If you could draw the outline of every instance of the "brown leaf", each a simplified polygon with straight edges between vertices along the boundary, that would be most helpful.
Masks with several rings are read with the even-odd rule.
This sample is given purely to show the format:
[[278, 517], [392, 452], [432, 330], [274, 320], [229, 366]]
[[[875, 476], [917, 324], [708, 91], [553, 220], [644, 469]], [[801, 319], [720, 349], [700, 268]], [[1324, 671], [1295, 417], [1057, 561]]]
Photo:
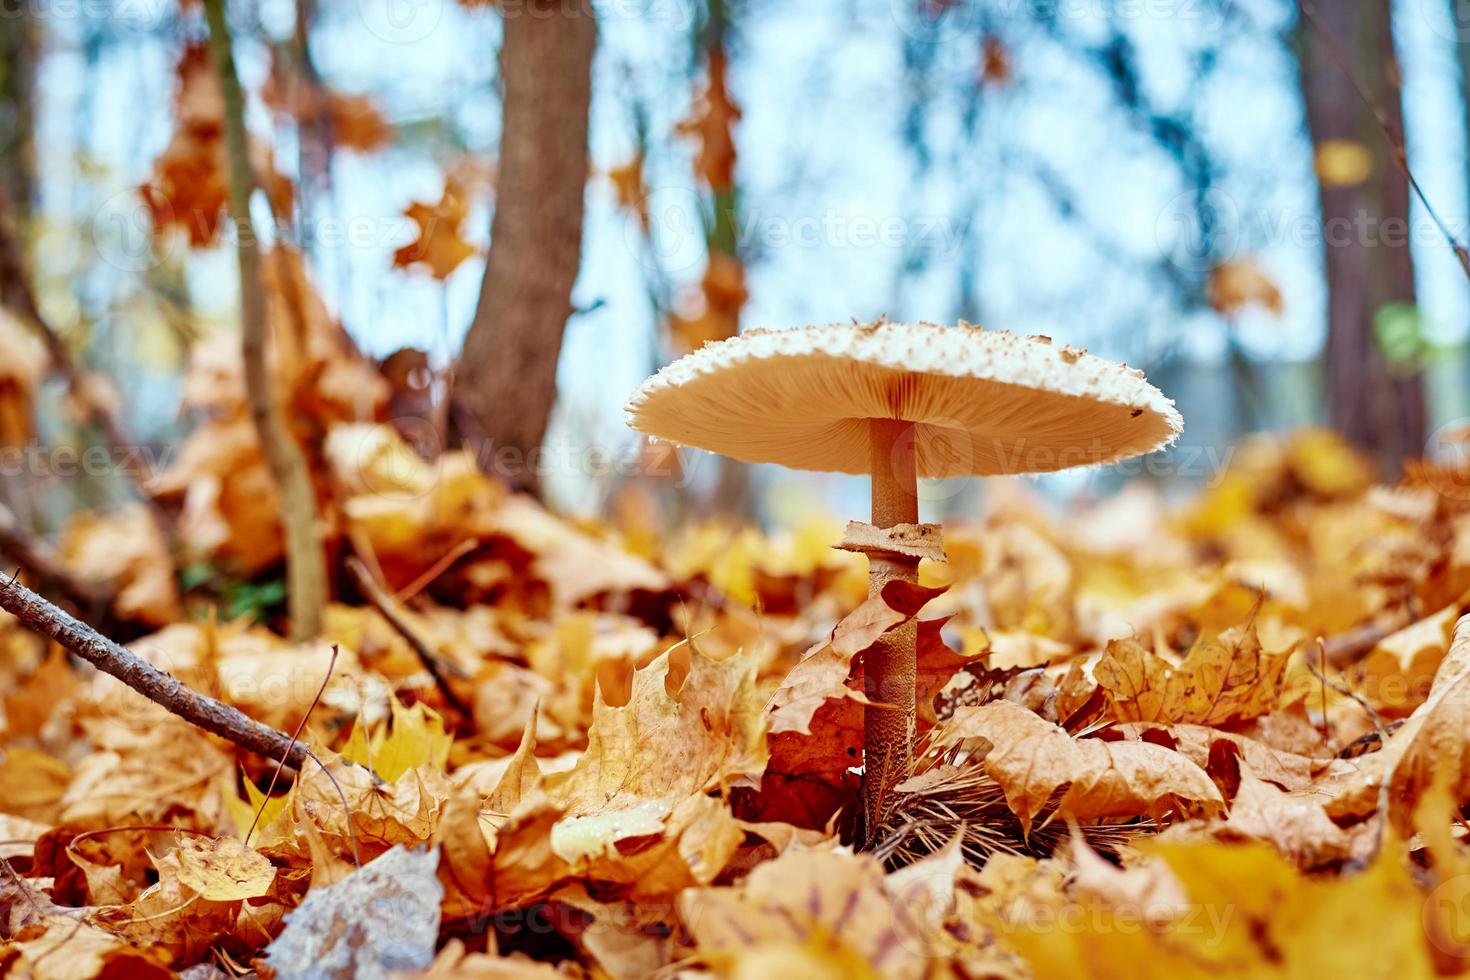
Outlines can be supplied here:
[[440, 200], [436, 205], [413, 201], [403, 212], [417, 227], [417, 237], [415, 241], [398, 249], [394, 256], [394, 265], [401, 268], [423, 264], [434, 278], [444, 280], [465, 260], [478, 252], [474, 245], [462, 237], [463, 225], [468, 215], [470, 204], [468, 192], [451, 174], [446, 180]]
[[1214, 829], [1216, 836], [1236, 836], [1265, 841], [1305, 868], [1313, 868], [1368, 855], [1373, 844], [1373, 828], [1365, 824], [1347, 831], [1333, 822], [1324, 808], [1327, 797], [1319, 791], [1305, 790], [1289, 792], [1259, 778], [1243, 765], [1239, 788], [1232, 802], [1228, 819]]
[[[1412, 815], [1421, 795], [1440, 777], [1455, 800], [1462, 803], [1470, 799], [1470, 743], [1464, 736], [1470, 729], [1470, 670], [1463, 670], [1451, 677], [1437, 676], [1431, 694], [1376, 751], [1357, 759], [1360, 768], [1348, 777], [1323, 783], [1323, 790], [1335, 797], [1325, 806], [1329, 815], [1340, 822], [1369, 816], [1378, 809], [1381, 788], [1387, 783], [1388, 818], [1404, 834], [1412, 833]], [[1470, 628], [1457, 631], [1456, 647], [1470, 638]]]
[[1198, 644], [1176, 669], [1132, 639], [1112, 641], [1093, 674], [1108, 693], [1109, 714], [1116, 720], [1178, 722], [1219, 726], [1243, 722], [1276, 709], [1289, 656], [1265, 653], [1257, 635], [1253, 616], [1244, 628], [1226, 632], [1217, 641]]
[[182, 609], [172, 558], [158, 524], [142, 504], [133, 504], [106, 516], [89, 511], [78, 512], [67, 521], [59, 553], [61, 560], [83, 577], [105, 582], [114, 595], [114, 607], [119, 615], [148, 626], [161, 627], [182, 618]]
[[553, 848], [568, 861], [613, 855], [622, 840], [663, 835], [666, 820], [687, 797], [756, 778], [766, 763], [766, 727], [754, 686], [754, 664], [742, 658], [717, 664], [683, 643], [634, 673], [631, 696], [626, 706], [614, 707], [598, 699], [584, 755], [551, 795], [568, 813], [553, 832]]
[[1403, 716], [1423, 702], [1441, 663], [1449, 649], [1456, 622], [1467, 606], [1458, 601], [1393, 633], [1379, 641], [1357, 668], [1355, 685], [1376, 708], [1392, 716]]
[[733, 189], [736, 152], [733, 128], [742, 116], [729, 91], [727, 78], [728, 60], [723, 48], [715, 47], [708, 51], [708, 76], [705, 88], [696, 101], [692, 115], [678, 126], [678, 134], [695, 138], [698, 144], [695, 170], [705, 185], [717, 194]]
[[[805, 828], [821, 829], [834, 814], [854, 798], [857, 782], [850, 769], [862, 764], [863, 706], [867, 701], [854, 678], [854, 659], [880, 636], [910, 621], [928, 601], [945, 591], [891, 582], [880, 595], [869, 599], [837, 624], [828, 640], [810, 649], [768, 700], [770, 757], [757, 794], [741, 794], [741, 815], [752, 820], [781, 819]], [[937, 666], [928, 672], [931, 683], [942, 670]]]
[[961, 708], [934, 736], [939, 747], [955, 746], [967, 739], [978, 738], [990, 744], [982, 763], [986, 772], [1002, 786], [1009, 806], [1028, 830], [1034, 817], [1058, 794], [1058, 814], [1081, 820], [1149, 815], [1159, 819], [1170, 813], [1188, 812], [1215, 813], [1224, 810], [1224, 799], [1206, 772], [1182, 755], [1145, 742], [1107, 742], [1097, 739], [1073, 739], [1063, 729], [1008, 701], [999, 701], [975, 708]]

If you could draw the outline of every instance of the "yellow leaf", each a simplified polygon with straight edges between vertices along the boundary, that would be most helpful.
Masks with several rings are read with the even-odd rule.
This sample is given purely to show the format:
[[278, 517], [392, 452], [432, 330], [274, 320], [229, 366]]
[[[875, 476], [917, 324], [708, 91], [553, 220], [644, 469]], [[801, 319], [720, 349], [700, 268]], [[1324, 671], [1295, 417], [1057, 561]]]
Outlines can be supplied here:
[[386, 782], [394, 782], [407, 771], [427, 766], [443, 772], [453, 737], [446, 732], [442, 717], [432, 709], [422, 704], [405, 707], [395, 699], [392, 705], [391, 734], [381, 727], [369, 738], [359, 719], [341, 752], [343, 758], [372, 770]]
[[[1072, 896], [1059, 889], [1034, 888], [994, 911], [979, 902], [979, 909], [1004, 942], [1022, 953], [1036, 976], [1078, 976], [1122, 980], [1139, 978], [1298, 977], [1426, 978], [1434, 975], [1422, 920], [1423, 897], [1392, 843], [1365, 872], [1321, 879], [1304, 876], [1264, 844], [1154, 843], [1141, 847], [1142, 852], [1163, 862], [1187, 895], [1187, 902], [1175, 908], [1150, 907], [1122, 896]], [[1159, 912], [1167, 913], [1167, 922], [1154, 919]]]
[[1353, 187], [1364, 183], [1373, 173], [1375, 166], [1372, 153], [1361, 143], [1354, 140], [1324, 140], [1318, 145], [1315, 157], [1315, 168], [1319, 181], [1324, 187], [1333, 188]]
[[1254, 611], [1245, 627], [1222, 634], [1218, 639], [1199, 644], [1177, 668], [1147, 650], [1135, 639], [1109, 642], [1106, 654], [1095, 669], [1095, 677], [1107, 692], [1110, 715], [1118, 721], [1156, 721], [1220, 726], [1245, 721], [1268, 713], [1277, 707], [1288, 657], [1264, 652], [1257, 636]]
[[209, 838], [185, 833], [181, 837], [177, 851], [179, 880], [209, 901], [229, 901], [256, 898], [268, 893], [275, 879], [275, 869], [264, 856], [233, 838]]

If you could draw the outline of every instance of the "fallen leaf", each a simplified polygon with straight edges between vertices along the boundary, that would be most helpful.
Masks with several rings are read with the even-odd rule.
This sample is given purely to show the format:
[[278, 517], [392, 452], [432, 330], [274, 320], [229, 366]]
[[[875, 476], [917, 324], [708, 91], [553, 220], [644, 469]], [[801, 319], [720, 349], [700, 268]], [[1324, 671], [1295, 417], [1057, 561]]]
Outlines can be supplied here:
[[1059, 727], [1010, 702], [1000, 701], [973, 708], [960, 708], [934, 737], [939, 748], [957, 745], [967, 739], [978, 738], [989, 744], [981, 760], [986, 772], [1001, 785], [1011, 808], [1026, 829], [1057, 793], [1057, 813], [1082, 820], [1150, 815], [1158, 819], [1181, 812], [1222, 813], [1225, 801], [1207, 774], [1186, 757], [1157, 745], [1141, 742], [1107, 742], [1097, 739], [1074, 739]]

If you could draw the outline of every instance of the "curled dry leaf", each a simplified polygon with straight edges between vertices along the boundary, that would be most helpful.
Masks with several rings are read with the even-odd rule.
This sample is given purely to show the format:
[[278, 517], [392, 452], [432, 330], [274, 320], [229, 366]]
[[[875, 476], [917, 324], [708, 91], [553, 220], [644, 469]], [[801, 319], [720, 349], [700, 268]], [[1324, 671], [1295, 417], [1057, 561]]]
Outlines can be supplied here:
[[1435, 679], [1429, 696], [1378, 749], [1356, 760], [1358, 769], [1350, 775], [1322, 786], [1333, 797], [1327, 805], [1327, 813], [1339, 822], [1365, 818], [1376, 812], [1385, 783], [1389, 812], [1385, 816], [1404, 834], [1412, 833], [1412, 814], [1422, 794], [1439, 778], [1456, 801], [1470, 800], [1470, 744], [1463, 734], [1470, 729], [1470, 670], [1461, 669], [1461, 653], [1470, 640], [1470, 620], [1462, 620], [1456, 629], [1454, 649], [1443, 664], [1456, 672], [1441, 670]]
[[1328, 815], [1324, 806], [1328, 798], [1320, 791], [1308, 790], [1286, 791], [1258, 777], [1242, 765], [1239, 787], [1232, 802], [1228, 819], [1214, 828], [1215, 835], [1223, 838], [1242, 837], [1266, 842], [1305, 868], [1316, 868], [1370, 855], [1375, 839], [1372, 826], [1362, 824], [1350, 829], [1339, 827]]
[[1224, 976], [1346, 976], [1384, 978], [1435, 976], [1423, 922], [1423, 896], [1397, 855], [1383, 854], [1364, 872], [1337, 878], [1306, 877], [1264, 844], [1160, 843], [1148, 846], [1145, 852], [1165, 865], [1188, 899], [1166, 923], [1149, 924], [1160, 910], [1126, 895], [1072, 896], [1033, 872], [1028, 890], [1008, 889], [1011, 899], [997, 907], [978, 901], [976, 911], [1004, 943], [1022, 954], [1036, 976], [1085, 976], [1123, 980], [1140, 974], [1194, 979]]
[[1422, 703], [1450, 646], [1455, 625], [1460, 616], [1469, 607], [1464, 601], [1458, 601], [1385, 637], [1374, 646], [1353, 674], [1355, 685], [1377, 709], [1391, 716], [1403, 716]]
[[923, 977], [940, 956], [967, 957], [978, 975], [991, 972], [1002, 958], [997, 952], [968, 946], [945, 926], [954, 907], [956, 877], [967, 873], [954, 847], [897, 875], [885, 876], [882, 866], [872, 857], [819, 848], [789, 850], [775, 860], [761, 864], [736, 886], [687, 890], [678, 900], [679, 914], [699, 958], [731, 976], [777, 975]]
[[1257, 634], [1254, 613], [1245, 627], [1222, 634], [1217, 641], [1200, 643], [1177, 668], [1147, 650], [1135, 639], [1113, 641], [1093, 672], [1099, 683], [1106, 690], [1110, 714], [1115, 720], [1177, 722], [1221, 726], [1245, 721], [1268, 713], [1277, 707], [1289, 656], [1264, 652]]
[[153, 627], [163, 627], [181, 618], [182, 608], [169, 547], [157, 522], [142, 504], [133, 504], [108, 515], [86, 511], [72, 516], [67, 522], [58, 555], [76, 574], [105, 582], [113, 595], [113, 606], [119, 616]]
[[1247, 767], [1258, 776], [1291, 791], [1309, 788], [1320, 779], [1340, 778], [1352, 772], [1354, 767], [1346, 760], [1305, 756], [1275, 748], [1263, 741], [1243, 735], [1197, 725], [1159, 725], [1137, 723], [1117, 726], [1099, 737], [1110, 738], [1115, 735], [1147, 741], [1181, 753], [1207, 772], [1228, 792], [1233, 793], [1240, 766]]
[[[910, 621], [926, 603], [944, 591], [894, 581], [839, 622], [828, 640], [810, 649], [786, 677], [768, 701], [770, 759], [763, 775], [759, 794], [749, 799], [743, 815], [759, 820], [762, 813], [781, 814], [781, 818], [808, 828], [822, 828], [838, 810], [852, 802], [857, 783], [850, 770], [862, 763], [863, 706], [867, 701], [854, 677], [854, 659], [880, 636]], [[934, 654], [943, 645], [935, 643], [923, 647]]]
[[1074, 739], [1065, 730], [1010, 702], [1000, 701], [974, 708], [960, 708], [934, 737], [940, 747], [957, 746], [969, 739], [984, 740], [982, 766], [1003, 788], [1008, 803], [1025, 828], [1057, 793], [1057, 814], [1084, 820], [1100, 818], [1220, 813], [1224, 808], [1224, 798], [1204, 770], [1184, 756], [1157, 745], [1141, 742], [1108, 742], [1098, 739]]
[[178, 862], [177, 874], [180, 882], [207, 900], [223, 902], [261, 897], [269, 892], [276, 875], [275, 869], [265, 857], [234, 838], [222, 837], [213, 839], [195, 835], [181, 835], [176, 853]]

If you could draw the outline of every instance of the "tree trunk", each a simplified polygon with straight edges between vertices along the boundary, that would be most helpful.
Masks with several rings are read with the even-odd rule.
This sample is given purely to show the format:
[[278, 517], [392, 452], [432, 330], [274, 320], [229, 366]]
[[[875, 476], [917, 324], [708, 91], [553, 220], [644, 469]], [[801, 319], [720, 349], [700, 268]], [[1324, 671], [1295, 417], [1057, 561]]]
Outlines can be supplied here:
[[490, 252], [476, 311], [456, 376], [457, 398], [469, 409], [496, 473], [522, 489], [539, 490], [537, 459], [556, 397], [556, 371], [565, 325], [572, 311], [571, 294], [579, 269], [588, 157], [591, 68], [596, 46], [596, 24], [591, 3], [529, 0], [506, 9], [500, 61], [504, 90], [503, 126]]
[[[1470, 142], [1470, 15], [1470, 11], [1462, 12], [1464, 6], [1460, 0], [1446, 0], [1450, 10], [1451, 23], [1455, 32], [1455, 46], [1458, 60], [1459, 84], [1462, 100], [1465, 138]], [[1470, 203], [1470, 147], [1467, 147], [1467, 156], [1462, 161], [1462, 171], [1466, 177], [1467, 203]]]
[[267, 358], [269, 332], [261, 274], [260, 245], [250, 215], [250, 203], [256, 184], [248, 160], [243, 94], [237, 74], [223, 0], [204, 0], [211, 50], [223, 94], [229, 209], [237, 230], [237, 256], [240, 280], [242, 355], [246, 394], [250, 412], [262, 450], [279, 492], [285, 550], [291, 639], [299, 642], [320, 636], [323, 612], [330, 594], [321, 524], [308, 460], [290, 431], [276, 396]]
[[[1372, 171], [1361, 181], [1328, 176], [1319, 165], [1319, 188], [1328, 294], [1328, 339], [1324, 358], [1331, 425], [1354, 443], [1376, 456], [1386, 476], [1396, 470], [1404, 458], [1421, 454], [1425, 437], [1425, 409], [1419, 364], [1391, 364], [1375, 336], [1374, 318], [1389, 303], [1414, 304], [1414, 272], [1408, 221], [1410, 187], [1396, 157], [1404, 151], [1400, 77], [1393, 41], [1391, 9], [1388, 1], [1354, 2], [1301, 0], [1301, 79], [1308, 124], [1315, 149], [1356, 144], [1370, 153]], [[1382, 122], [1355, 89], [1354, 78], [1382, 115]]]
[[35, 195], [34, 114], [35, 77], [38, 64], [38, 28], [28, 4], [22, 3], [4, 14], [5, 27], [0, 32], [0, 185], [22, 225], [28, 218]]

